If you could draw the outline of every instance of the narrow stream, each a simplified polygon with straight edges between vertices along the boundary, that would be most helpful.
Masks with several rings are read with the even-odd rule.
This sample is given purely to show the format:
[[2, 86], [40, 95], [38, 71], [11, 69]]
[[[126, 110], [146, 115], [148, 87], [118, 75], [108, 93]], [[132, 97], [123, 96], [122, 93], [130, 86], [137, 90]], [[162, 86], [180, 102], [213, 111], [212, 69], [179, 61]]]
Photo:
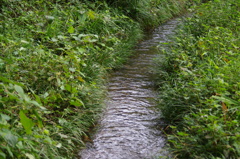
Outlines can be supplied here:
[[86, 149], [81, 152], [80, 155], [82, 159], [153, 159], [159, 156], [167, 155], [167, 152], [163, 151], [162, 149], [165, 143], [165, 140], [160, 129], [157, 129], [159, 123], [160, 113], [156, 108], [156, 93], [153, 89], [153, 84], [151, 78], [150, 67], [152, 63], [152, 59], [156, 56], [157, 49], [156, 46], [161, 42], [167, 42], [169, 36], [173, 34], [175, 28], [180, 21], [177, 19], [172, 19], [159, 27], [149, 34], [147, 38], [136, 47], [136, 53], [122, 69], [113, 73], [110, 78], [109, 84], [107, 106], [106, 110], [102, 118], [99, 122], [100, 126], [97, 131], [94, 137], [93, 144], [89, 144]]

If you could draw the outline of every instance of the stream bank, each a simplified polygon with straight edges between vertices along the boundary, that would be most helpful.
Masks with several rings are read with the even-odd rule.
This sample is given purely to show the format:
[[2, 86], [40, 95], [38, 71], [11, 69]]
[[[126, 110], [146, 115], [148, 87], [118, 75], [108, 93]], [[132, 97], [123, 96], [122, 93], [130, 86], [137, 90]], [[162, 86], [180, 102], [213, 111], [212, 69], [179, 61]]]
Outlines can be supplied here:
[[163, 24], [157, 28], [150, 34], [148, 35], [146, 39], [137, 45], [134, 56], [120, 69], [111, 74], [108, 86], [108, 97], [106, 103], [107, 106], [99, 123], [99, 126], [97, 131], [93, 138], [93, 143], [87, 143], [87, 149], [82, 150], [80, 154], [82, 159], [145, 159], [156, 158], [160, 156], [166, 156], [167, 152], [163, 148], [165, 144], [165, 140], [161, 131], [157, 128], [159, 123], [160, 113], [156, 108], [156, 93], [154, 90], [150, 68], [153, 62], [152, 61], [157, 52], [157, 45], [160, 43], [165, 43], [169, 41], [168, 37], [174, 34], [174, 28], [181, 22], [177, 17]]
[[0, 108], [0, 120], [1, 124], [0, 135], [0, 147], [0, 157], [8, 159], [17, 158], [72, 158], [78, 156], [78, 150], [84, 146], [84, 137], [95, 122], [101, 111], [105, 93], [106, 72], [121, 65], [131, 53], [132, 49], [141, 37], [144, 28], [152, 28], [182, 11], [189, 2], [185, 0], [148, 0], [123, 0], [112, 5], [104, 0], [68, 0], [62, 1], [56, 0], [44, 1], [26, 0], [16, 1], [2, 0], [0, 6]]

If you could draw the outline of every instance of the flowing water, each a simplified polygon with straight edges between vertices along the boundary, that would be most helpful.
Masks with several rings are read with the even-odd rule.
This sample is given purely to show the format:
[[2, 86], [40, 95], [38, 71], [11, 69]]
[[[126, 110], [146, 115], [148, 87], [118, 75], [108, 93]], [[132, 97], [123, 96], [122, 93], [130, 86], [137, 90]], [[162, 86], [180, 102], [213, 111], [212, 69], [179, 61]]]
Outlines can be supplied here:
[[100, 127], [98, 129], [93, 139], [93, 144], [88, 144], [87, 148], [80, 153], [81, 159], [150, 159], [157, 158], [157, 156], [162, 156], [167, 155], [167, 151], [163, 151], [163, 147], [165, 143], [165, 140], [162, 133], [159, 128], [160, 113], [156, 108], [156, 94], [153, 88], [153, 84], [151, 78], [150, 67], [152, 63], [152, 59], [156, 56], [157, 48], [156, 46], [161, 42], [167, 42], [169, 35], [172, 35], [175, 28], [180, 21], [176, 18], [165, 23], [148, 35], [147, 39], [140, 43], [136, 48], [135, 54], [123, 68], [113, 73], [110, 78], [109, 84], [107, 106], [102, 118], [99, 122]]

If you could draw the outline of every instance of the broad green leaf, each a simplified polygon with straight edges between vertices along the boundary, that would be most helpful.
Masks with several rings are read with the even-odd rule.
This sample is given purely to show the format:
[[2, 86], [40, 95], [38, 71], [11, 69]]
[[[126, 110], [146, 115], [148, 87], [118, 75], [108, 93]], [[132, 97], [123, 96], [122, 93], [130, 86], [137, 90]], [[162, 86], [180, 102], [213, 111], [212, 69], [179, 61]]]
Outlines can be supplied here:
[[83, 38], [83, 42], [87, 42], [92, 43], [98, 41], [97, 39], [94, 39], [90, 36], [86, 36]]
[[10, 117], [4, 114], [0, 114], [0, 128], [9, 127], [9, 125], [7, 121], [11, 119]]
[[32, 134], [32, 130], [31, 130], [34, 125], [33, 121], [29, 118], [27, 117], [23, 111], [20, 111], [20, 115], [19, 113], [20, 117], [20, 121], [22, 124], [27, 134]]
[[49, 20], [54, 20], [55, 18], [53, 16], [47, 15], [44, 17]]
[[49, 137], [47, 136], [44, 140], [44, 142], [52, 145], [53, 144], [53, 140]]
[[44, 134], [49, 135], [50, 135], [50, 134], [49, 130], [45, 129], [44, 128], [44, 132], [43, 130]]
[[6, 120], [7, 121], [11, 119], [10, 116], [4, 114], [0, 114], [2, 119]]
[[74, 72], [76, 71], [76, 69], [71, 67], [70, 66], [69, 71]]
[[82, 82], [86, 82], [85, 81], [81, 76], [78, 76], [77, 79]]
[[58, 39], [54, 38], [50, 39], [53, 41], [51, 42], [58, 42]]
[[27, 102], [30, 102], [31, 100], [24, 92], [24, 91], [21, 86], [15, 85], [14, 84], [14, 88], [18, 94], [19, 97], [23, 100]]
[[78, 16], [79, 20], [80, 23], [83, 24], [84, 24], [87, 18], [87, 14], [84, 12], [84, 14]]
[[61, 142], [60, 144], [59, 142], [56, 146], [57, 148], [61, 148], [62, 146]]
[[184, 132], [178, 132], [177, 134], [181, 136], [188, 136], [190, 135]]
[[15, 85], [14, 84], [14, 88], [17, 92], [21, 98], [24, 98], [25, 94], [24, 95], [24, 91], [21, 86]]
[[9, 147], [10, 146], [6, 146], [6, 149], [9, 155], [13, 158], [13, 153]]
[[5, 62], [3, 62], [5, 61], [0, 58], [0, 66], [3, 66]]
[[27, 159], [34, 159], [36, 158], [32, 155], [28, 153], [24, 154], [27, 155], [25, 156], [29, 158]]
[[72, 90], [72, 86], [68, 84], [67, 84], [64, 86], [67, 91], [71, 92]]
[[80, 41], [80, 38], [76, 36], [72, 36], [73, 39], [77, 41]]
[[67, 120], [63, 118], [59, 118], [58, 121], [60, 125], [63, 125], [67, 123]]
[[91, 19], [95, 19], [95, 12], [91, 10], [87, 12], [88, 17]]
[[72, 34], [73, 32], [74, 34], [74, 30], [75, 30], [73, 26], [70, 26], [68, 29], [68, 33]]
[[48, 91], [47, 93], [46, 91], [43, 95], [43, 98], [47, 98], [49, 95]]
[[66, 36], [58, 35], [57, 38], [61, 40], [63, 40], [67, 38]]
[[36, 101], [30, 101], [28, 102], [38, 107], [43, 110], [46, 110], [46, 108], [42, 106]]
[[1, 150], [0, 152], [0, 157], [1, 159], [5, 159], [6, 157], [5, 152], [4, 154]]
[[77, 51], [80, 53], [84, 53], [86, 50], [83, 48], [77, 48]]
[[42, 104], [41, 101], [40, 97], [37, 95], [33, 93], [35, 97], [35, 101], [38, 103]]
[[79, 107], [79, 106], [83, 106], [83, 102], [80, 100], [73, 100], [69, 103], [72, 105]]
[[0, 132], [0, 136], [11, 146], [15, 146], [16, 145], [18, 141], [18, 137], [13, 134], [12, 133], [10, 130], [6, 129], [1, 129]]
[[62, 138], [64, 138], [65, 139], [70, 137], [64, 134], [59, 133], [58, 135]]

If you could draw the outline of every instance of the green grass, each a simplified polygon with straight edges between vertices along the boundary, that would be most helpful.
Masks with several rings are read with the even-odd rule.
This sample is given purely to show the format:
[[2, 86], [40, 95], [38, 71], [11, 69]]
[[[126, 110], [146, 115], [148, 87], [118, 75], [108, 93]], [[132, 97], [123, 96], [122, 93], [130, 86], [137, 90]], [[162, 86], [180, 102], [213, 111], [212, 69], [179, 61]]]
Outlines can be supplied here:
[[[35, 158], [51, 158], [55, 159], [66, 158], [72, 158], [77, 155], [79, 149], [84, 147], [84, 138], [87, 138], [90, 129], [95, 123], [101, 111], [105, 94], [105, 90], [106, 76], [109, 70], [120, 66], [131, 54], [131, 48], [141, 39], [144, 27], [157, 25], [162, 22], [181, 11], [185, 5], [185, 1], [178, 3], [170, 0], [167, 17], [162, 13], [158, 13], [164, 6], [168, 5], [167, 1], [159, 1], [155, 0], [147, 1], [136, 1], [139, 14], [133, 17], [120, 7], [115, 6], [110, 7], [106, 2], [102, 1], [91, 2], [86, 0], [79, 1], [75, 0], [61, 1], [56, 0], [44, 1], [24, 0], [16, 1], [2, 0], [0, 10], [0, 129], [0, 158], [26, 158], [30, 159]], [[160, 19], [152, 25], [157, 16]]]
[[165, 118], [171, 127], [167, 130], [171, 132], [168, 136], [169, 145], [171, 146], [174, 158], [190, 158], [194, 159], [199, 158], [227, 158], [235, 159], [240, 157], [239, 112], [240, 97], [239, 94], [239, 61], [240, 57], [239, 46], [239, 2], [236, 0], [230, 0], [226, 1], [218, 0], [202, 4], [192, 16], [186, 19], [185, 24], [178, 29], [177, 35], [173, 40], [174, 42], [167, 45], [167, 49], [162, 51], [164, 55], [164, 59], [157, 59], [155, 71], [156, 75], [156, 82], [159, 87], [159, 106], [162, 110]]

